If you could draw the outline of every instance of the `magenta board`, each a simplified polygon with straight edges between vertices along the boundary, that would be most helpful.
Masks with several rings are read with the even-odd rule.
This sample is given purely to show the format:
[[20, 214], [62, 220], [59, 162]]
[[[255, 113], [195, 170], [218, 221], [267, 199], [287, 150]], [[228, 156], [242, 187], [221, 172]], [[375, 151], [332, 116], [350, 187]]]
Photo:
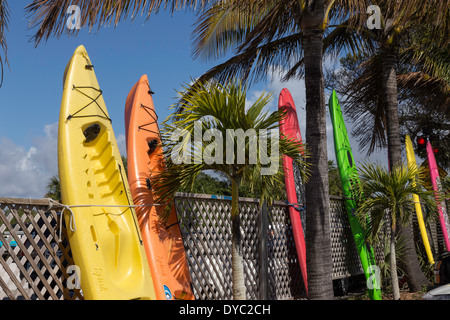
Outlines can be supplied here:
[[428, 140], [427, 145], [427, 154], [433, 191], [434, 191], [437, 203], [437, 207], [439, 215], [439, 219], [443, 235], [445, 246], [447, 251], [450, 251], [450, 241], [449, 237], [450, 231], [450, 225], [448, 215], [446, 211], [445, 199], [438, 196], [442, 192], [442, 188], [440, 180], [439, 173], [431, 143]]

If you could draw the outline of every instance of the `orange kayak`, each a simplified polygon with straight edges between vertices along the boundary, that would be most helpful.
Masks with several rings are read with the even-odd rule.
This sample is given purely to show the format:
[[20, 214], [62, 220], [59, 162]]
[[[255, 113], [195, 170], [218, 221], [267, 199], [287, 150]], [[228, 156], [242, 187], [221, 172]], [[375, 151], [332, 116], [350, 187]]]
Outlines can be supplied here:
[[128, 162], [128, 179], [134, 204], [137, 205], [136, 211], [153, 280], [155, 293], [158, 300], [193, 300], [194, 296], [191, 289], [191, 280], [181, 233], [174, 206], [166, 223], [160, 221], [158, 215], [165, 207], [157, 205], [152, 207], [148, 205], [155, 203], [151, 187], [151, 177], [164, 169], [164, 162], [156, 113], [147, 76], [143, 75], [131, 90], [126, 100], [125, 115], [125, 125]]

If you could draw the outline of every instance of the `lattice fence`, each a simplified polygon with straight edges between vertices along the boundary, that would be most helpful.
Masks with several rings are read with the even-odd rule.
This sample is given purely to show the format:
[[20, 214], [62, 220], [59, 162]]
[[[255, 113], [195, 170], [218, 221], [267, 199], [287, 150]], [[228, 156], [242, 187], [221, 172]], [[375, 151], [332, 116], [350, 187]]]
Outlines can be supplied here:
[[[51, 208], [49, 200], [13, 199], [0, 198], [0, 299], [27, 299], [51, 300], [66, 299], [83, 299], [78, 289], [74, 291], [67, 288], [67, 281], [70, 276], [67, 272], [67, 267], [73, 264], [69, 245], [66, 240], [60, 241], [59, 234], [60, 216], [58, 212], [58, 207]], [[62, 235], [64, 240], [65, 229], [63, 225]]]
[[[184, 239], [196, 299], [232, 299], [231, 246], [231, 200], [224, 197], [219, 198], [206, 195], [179, 194], [175, 200], [177, 210]], [[268, 230], [263, 231], [258, 224], [260, 212], [259, 203], [256, 199], [240, 198], [240, 208], [244, 262], [244, 276], [248, 299], [260, 299], [261, 268], [262, 260], [268, 260], [268, 282], [270, 299], [277, 299], [290, 298], [301, 295], [304, 290], [298, 266], [290, 223], [286, 215], [287, 211], [284, 203], [275, 203], [269, 211], [268, 220]], [[267, 239], [267, 257], [263, 257], [260, 244], [264, 235]]]
[[[206, 195], [178, 194], [175, 201], [184, 239], [195, 295], [199, 299], [232, 299], [231, 245], [231, 227], [230, 223], [231, 209], [231, 199], [227, 197], [221, 197]], [[246, 291], [248, 299], [257, 299], [261, 297], [260, 286], [261, 280], [260, 275], [266, 271], [261, 269], [264, 259], [268, 260], [267, 275], [268, 295], [269, 299], [287, 299], [304, 295], [305, 291], [298, 263], [293, 236], [292, 228], [286, 204], [282, 202], [275, 202], [268, 212], [268, 226], [266, 231], [260, 230], [261, 212], [257, 199], [240, 198], [241, 231], [243, 239], [243, 249]], [[331, 214], [333, 269], [333, 280], [363, 273], [358, 257], [343, 203], [342, 198], [331, 197]], [[261, 256], [261, 244], [263, 236], [267, 236], [267, 252], [266, 257]]]
[[268, 248], [268, 293], [269, 299], [287, 299], [304, 295], [306, 293], [302, 277], [299, 266], [293, 235], [292, 227], [289, 216], [287, 206], [283, 203], [276, 203], [269, 209], [268, 220], [268, 225], [269, 235], [267, 240]]
[[332, 279], [339, 279], [353, 275], [362, 274], [363, 272], [362, 266], [357, 251], [350, 225], [347, 216], [345, 205], [341, 197], [330, 196], [330, 200], [331, 216], [330, 214], [331, 234], [331, 241], [333, 261], [333, 270]]
[[[73, 263], [69, 244], [65, 235], [65, 227], [63, 221], [61, 240], [59, 234], [61, 207], [52, 207], [47, 199], [36, 200], [0, 198], [0, 299], [83, 299], [82, 294], [79, 290], [68, 290], [68, 282], [73, 280], [67, 270]], [[304, 295], [304, 288], [298, 263], [288, 211], [286, 203], [276, 202], [267, 211], [261, 210], [257, 199], [240, 198], [240, 202], [245, 278], [245, 283], [248, 299], [290, 299]], [[232, 299], [231, 244], [231, 227], [230, 223], [231, 199], [226, 197], [205, 195], [177, 194], [175, 202], [182, 232], [196, 299]], [[333, 267], [333, 280], [363, 273], [356, 251], [342, 198], [331, 197], [331, 215], [330, 219]], [[383, 252], [377, 251], [378, 260], [383, 258]]]
[[[82, 293], [78, 290], [67, 290], [67, 282], [70, 276], [67, 272], [68, 266], [73, 265], [69, 244], [65, 237], [64, 222], [61, 242], [59, 238], [60, 215], [61, 207], [49, 208], [49, 200], [9, 199], [2, 198], [0, 202], [0, 240], [2, 244], [0, 262], [0, 299], [82, 299]], [[297, 259], [291, 226], [286, 204], [277, 201], [268, 211], [266, 230], [261, 230], [261, 212], [258, 200], [254, 199], [240, 198], [240, 204], [243, 244], [245, 279], [248, 300], [262, 298], [260, 289], [265, 280], [268, 290], [266, 297], [270, 299], [288, 299], [303, 295], [305, 291]], [[231, 200], [225, 197], [205, 195], [178, 194], [175, 201], [183, 234], [196, 299], [232, 299], [231, 247], [231, 227], [230, 222]], [[348, 248], [352, 247], [352, 238], [348, 236], [349, 230], [340, 199], [332, 199], [332, 231], [334, 243], [348, 237]], [[346, 248], [333, 250], [334, 271], [333, 279], [359, 273], [358, 267], [348, 266], [349, 258], [354, 254]]]

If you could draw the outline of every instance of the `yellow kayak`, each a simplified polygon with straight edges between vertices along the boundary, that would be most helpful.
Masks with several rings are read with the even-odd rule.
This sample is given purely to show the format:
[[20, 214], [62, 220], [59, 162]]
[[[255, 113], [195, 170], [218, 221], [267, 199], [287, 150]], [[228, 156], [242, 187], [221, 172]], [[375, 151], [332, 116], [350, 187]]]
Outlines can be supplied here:
[[105, 300], [110, 299], [155, 299], [153, 283], [132, 200], [125, 172], [111, 123], [92, 64], [84, 47], [80, 45], [75, 51], [64, 72], [64, 87], [60, 113], [58, 140], [58, 161], [62, 200], [70, 209], [64, 211], [69, 240], [75, 263], [79, 268], [79, 278], [85, 299]]
[[[427, 255], [430, 264], [434, 264], [434, 260], [429, 241], [423, 217], [419, 196], [413, 193], [413, 200], [415, 204], [415, 208], [418, 222], [423, 242]], [[408, 166], [416, 168], [416, 161], [413, 147], [412, 142], [409, 135], [405, 135], [405, 143], [407, 159]]]

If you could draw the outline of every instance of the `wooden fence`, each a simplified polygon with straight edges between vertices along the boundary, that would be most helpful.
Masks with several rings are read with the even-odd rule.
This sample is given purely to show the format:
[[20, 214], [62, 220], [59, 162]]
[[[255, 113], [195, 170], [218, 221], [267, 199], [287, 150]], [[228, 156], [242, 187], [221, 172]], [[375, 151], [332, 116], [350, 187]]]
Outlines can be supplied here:
[[[46, 199], [37, 200], [0, 198], [0, 299], [83, 299], [82, 292], [76, 289], [68, 289], [68, 284], [73, 282], [73, 274], [67, 270], [74, 264], [66, 236], [64, 221], [60, 221], [62, 207]], [[240, 213], [241, 217], [244, 261], [244, 278], [248, 299], [289, 299], [301, 297], [305, 292], [297, 259], [290, 220], [286, 203], [276, 202], [270, 207], [260, 206], [257, 199], [240, 198]], [[230, 221], [231, 201], [230, 197], [178, 193], [175, 202], [185, 245], [194, 292], [196, 299], [232, 299], [231, 249], [231, 228]], [[331, 236], [333, 267], [332, 279], [339, 279], [363, 273], [356, 250], [342, 199], [338, 197], [331, 197]], [[384, 259], [382, 251], [378, 250], [378, 259]]]
[[27, 299], [25, 300], [36, 299], [42, 300], [47, 299], [83, 299], [80, 290], [68, 290], [67, 282], [70, 277], [67, 271], [67, 267], [74, 264], [71, 256], [69, 244], [65, 237], [64, 223], [60, 234], [60, 213], [61, 207], [54, 206], [46, 199], [37, 200], [0, 198], [0, 299]]
[[[269, 208], [261, 210], [258, 199], [240, 198], [240, 207], [246, 291], [248, 299], [289, 299], [303, 296], [305, 291], [296, 253], [291, 224], [289, 217], [287, 204], [283, 202], [276, 202]], [[179, 193], [176, 198], [175, 202], [185, 244], [195, 296], [201, 299], [232, 299], [231, 249], [231, 227], [230, 223], [231, 207], [231, 197], [184, 194]], [[338, 197], [331, 197], [331, 213], [333, 269], [332, 279], [338, 279], [362, 273], [362, 268], [356, 250], [342, 199]]]
[[[248, 299], [284, 299], [302, 295], [304, 291], [301, 275], [298, 265], [293, 238], [292, 229], [284, 203], [277, 203], [267, 210], [260, 210], [258, 199], [240, 198], [240, 209], [244, 264], [244, 277]], [[184, 239], [195, 296], [200, 299], [232, 299], [231, 245], [231, 226], [230, 222], [231, 202], [229, 197], [203, 195], [179, 194], [175, 200], [177, 210]]]

